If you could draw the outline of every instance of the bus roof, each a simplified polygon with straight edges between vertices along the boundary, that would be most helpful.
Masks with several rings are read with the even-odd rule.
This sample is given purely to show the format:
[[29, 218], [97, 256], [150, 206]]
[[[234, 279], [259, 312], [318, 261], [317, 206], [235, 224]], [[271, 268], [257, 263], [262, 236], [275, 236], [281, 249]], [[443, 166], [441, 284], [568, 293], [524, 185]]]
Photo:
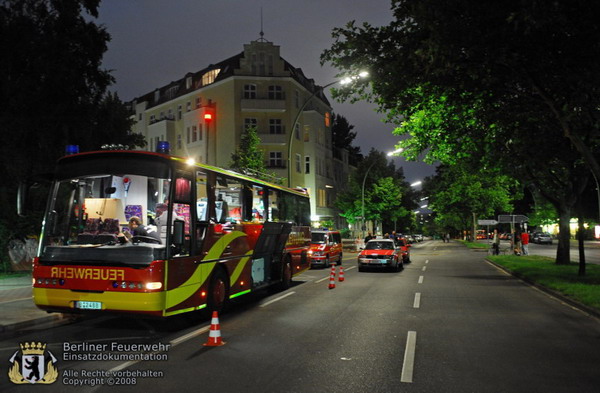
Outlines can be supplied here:
[[165, 165], [171, 162], [175, 162], [191, 167], [202, 168], [217, 173], [248, 181], [272, 188], [283, 190], [302, 196], [308, 197], [308, 193], [303, 190], [294, 189], [279, 185], [230, 170], [218, 167], [200, 163], [189, 164], [187, 159], [184, 158], [161, 153], [138, 150], [102, 150], [98, 151], [84, 152], [60, 157], [59, 162], [67, 162], [74, 159], [78, 159], [85, 160], [86, 157], [110, 156], [126, 155], [132, 157], [138, 156], [149, 157], [151, 156], [164, 161]]

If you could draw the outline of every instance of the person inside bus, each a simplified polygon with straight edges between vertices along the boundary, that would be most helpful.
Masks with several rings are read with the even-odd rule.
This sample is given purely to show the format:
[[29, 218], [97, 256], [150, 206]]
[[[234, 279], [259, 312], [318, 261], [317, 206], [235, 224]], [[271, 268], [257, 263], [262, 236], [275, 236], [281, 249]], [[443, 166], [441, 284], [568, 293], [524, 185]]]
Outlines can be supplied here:
[[143, 225], [140, 218], [135, 216], [131, 216], [129, 220], [128, 226], [130, 231], [123, 234], [119, 234], [119, 237], [124, 237], [127, 241], [131, 241], [132, 237], [138, 236], [142, 236], [151, 238], [156, 240], [158, 244], [162, 244], [160, 236], [158, 232], [154, 228], [147, 226]]
[[[168, 203], [157, 203], [155, 209], [156, 213], [156, 217], [154, 221], [156, 225], [159, 236], [162, 244], [166, 243], [167, 222], [168, 212]], [[175, 220], [179, 220], [184, 221], [184, 218], [178, 215], [173, 208], [171, 226]]]
[[218, 223], [223, 223], [227, 222], [227, 218], [229, 214], [229, 210], [227, 202], [223, 200], [223, 195], [219, 194], [218, 198], [215, 204], [216, 210], [216, 218]]

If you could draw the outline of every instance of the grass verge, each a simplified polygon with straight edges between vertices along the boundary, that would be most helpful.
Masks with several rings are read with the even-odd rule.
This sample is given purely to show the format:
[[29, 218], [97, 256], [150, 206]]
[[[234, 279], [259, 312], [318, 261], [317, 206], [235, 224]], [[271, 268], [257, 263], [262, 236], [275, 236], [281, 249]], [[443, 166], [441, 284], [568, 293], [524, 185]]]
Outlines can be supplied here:
[[556, 265], [553, 258], [532, 255], [530, 256], [501, 255], [499, 256], [488, 256], [487, 258], [495, 263], [505, 267], [517, 276], [531, 282], [559, 292], [568, 297], [585, 305], [600, 311], [600, 265], [586, 264], [586, 275], [582, 277], [578, 276], [578, 263], [572, 263], [568, 265]]
[[463, 244], [469, 248], [472, 249], [489, 249], [490, 245], [487, 243], [472, 242], [468, 241], [460, 240], [455, 240], [458, 242]]

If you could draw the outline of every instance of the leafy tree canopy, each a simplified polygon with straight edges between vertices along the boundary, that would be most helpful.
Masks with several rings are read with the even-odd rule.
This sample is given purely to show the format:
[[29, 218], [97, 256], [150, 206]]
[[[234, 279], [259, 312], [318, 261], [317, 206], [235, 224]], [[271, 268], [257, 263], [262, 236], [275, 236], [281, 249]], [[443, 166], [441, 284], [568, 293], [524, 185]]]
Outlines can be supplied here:
[[330, 62], [344, 73], [369, 66], [371, 78], [368, 86], [357, 81], [354, 90], [338, 90], [338, 98], [355, 100], [363, 98], [376, 102], [390, 121], [400, 125], [397, 132], [412, 136], [403, 143], [410, 159], [426, 151], [428, 160], [463, 165], [472, 170], [483, 168], [500, 168], [525, 183], [531, 183], [546, 193], [561, 215], [561, 231], [565, 236], [560, 243], [556, 261], [568, 262], [568, 216], [586, 184], [590, 169], [600, 178], [597, 159], [600, 155], [599, 108], [597, 104], [600, 93], [600, 75], [596, 71], [600, 58], [600, 31], [597, 27], [600, 5], [592, 2], [563, 0], [534, 2], [477, 0], [435, 0], [391, 2], [395, 19], [389, 26], [375, 27], [365, 24], [359, 27], [353, 22], [334, 31], [335, 43], [322, 56], [322, 62]]

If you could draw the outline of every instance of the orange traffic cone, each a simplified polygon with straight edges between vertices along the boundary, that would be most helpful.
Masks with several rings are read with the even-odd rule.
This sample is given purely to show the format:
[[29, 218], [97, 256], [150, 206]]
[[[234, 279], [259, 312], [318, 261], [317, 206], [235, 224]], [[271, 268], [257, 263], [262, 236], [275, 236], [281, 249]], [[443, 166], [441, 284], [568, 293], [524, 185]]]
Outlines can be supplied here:
[[336, 287], [335, 282], [335, 266], [332, 266], [330, 274], [329, 287], [329, 289], [333, 289]]
[[343, 282], [345, 278], [344, 277], [344, 273], [343, 268], [341, 265], [340, 268], [338, 279], [339, 282]]
[[207, 342], [202, 345], [211, 347], [216, 346], [220, 346], [226, 343], [221, 339], [220, 326], [217, 311], [213, 311], [210, 329], [209, 336]]

